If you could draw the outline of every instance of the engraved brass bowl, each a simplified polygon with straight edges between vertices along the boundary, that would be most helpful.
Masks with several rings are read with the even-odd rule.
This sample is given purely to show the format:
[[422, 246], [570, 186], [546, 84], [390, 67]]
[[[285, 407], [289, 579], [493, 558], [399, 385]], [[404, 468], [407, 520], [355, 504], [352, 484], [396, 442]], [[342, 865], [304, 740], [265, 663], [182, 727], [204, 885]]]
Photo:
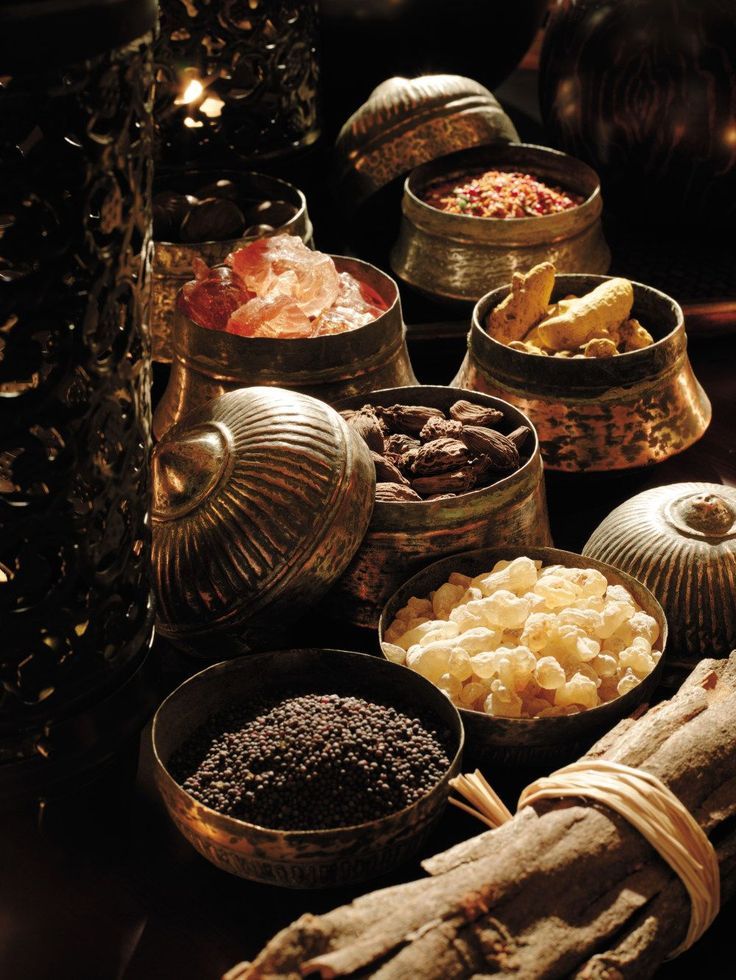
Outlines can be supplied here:
[[[512, 349], [491, 337], [484, 327], [489, 313], [509, 293], [508, 285], [486, 294], [474, 308], [467, 354], [452, 384], [505, 398], [531, 417], [537, 427], [546, 468], [568, 472], [625, 470], [660, 462], [686, 449], [703, 435], [711, 419], [711, 404], [690, 368], [682, 309], [672, 298], [649, 286], [634, 282], [633, 314], [652, 334], [656, 342], [647, 348], [606, 358], [572, 359], [530, 354]], [[607, 277], [583, 275], [557, 275], [552, 299], [571, 294], [581, 296], [598, 286]]]
[[609, 563], [636, 576], [650, 589], [663, 606], [669, 620], [671, 653], [685, 661], [684, 666], [691, 668], [695, 660], [705, 657], [726, 657], [736, 646], [736, 488], [708, 483], [680, 483], [650, 489], [631, 498], [611, 512], [595, 530], [585, 545], [583, 554]]
[[[402, 205], [402, 219], [399, 237], [391, 253], [391, 268], [405, 282], [433, 298], [472, 304], [490, 289], [509, 282], [514, 271], [525, 272], [539, 262], [552, 261], [561, 272], [605, 274], [610, 264], [610, 253], [601, 228], [602, 202], [598, 177], [588, 165], [553, 149], [518, 143], [507, 143], [462, 150], [418, 167], [406, 180]], [[490, 169], [527, 172], [585, 198], [579, 206], [556, 214], [518, 219], [497, 219], [447, 213], [423, 201], [424, 190], [434, 182], [464, 177]]]
[[[603, 734], [649, 699], [658, 685], [664, 666], [668, 629], [664, 611], [654, 595], [637, 579], [619, 569], [592, 558], [553, 548], [508, 546], [471, 551], [440, 560], [421, 571], [403, 584], [387, 603], [380, 618], [379, 637], [381, 641], [396, 614], [412, 596], [423, 598], [443, 584], [452, 572], [474, 576], [491, 569], [496, 562], [524, 556], [542, 561], [544, 565], [558, 564], [570, 567], [593, 567], [602, 572], [611, 584], [620, 584], [627, 588], [642, 608], [657, 621], [660, 631], [657, 647], [662, 650], [662, 656], [652, 672], [631, 691], [605, 704], [568, 716], [541, 718], [499, 718], [465, 708], [458, 708], [466, 731], [467, 753], [473, 758], [510, 766], [553, 766], [578, 758]], [[412, 673], [409, 667], [401, 668]]]
[[152, 582], [157, 602], [157, 631], [183, 650], [217, 659], [272, 647], [288, 626], [311, 609], [345, 568], [367, 529], [374, 502], [375, 470], [366, 445], [327, 404], [305, 395], [280, 389], [254, 387], [226, 393], [198, 410], [167, 433], [152, 455]]
[[[257, 235], [222, 241], [213, 241], [198, 243], [178, 243], [154, 241], [151, 273], [150, 328], [153, 360], [170, 363], [173, 356], [172, 332], [176, 309], [176, 300], [180, 288], [193, 277], [192, 267], [194, 258], [200, 258], [209, 266], [221, 264], [230, 252], [255, 240]], [[295, 215], [285, 224], [276, 229], [274, 233], [286, 233], [300, 237], [305, 244], [311, 245], [313, 233], [305, 196], [297, 187], [281, 179], [254, 172], [218, 171], [214, 172], [196, 171], [169, 177], [164, 181], [166, 188], [187, 194], [211, 180], [230, 179], [237, 183], [244, 197], [267, 200], [283, 200], [297, 208]]]
[[410, 79], [398, 76], [384, 80], [342, 126], [335, 145], [336, 177], [341, 203], [349, 216], [384, 187], [421, 164], [457, 150], [481, 144], [518, 140], [518, 135], [512, 122], [490, 91], [474, 79], [452, 74], [432, 74]]
[[342, 402], [339, 408], [356, 408], [367, 402], [382, 405], [401, 403], [437, 407], [446, 411], [457, 399], [466, 398], [478, 404], [494, 407], [504, 413], [504, 421], [499, 430], [507, 433], [522, 425], [529, 426], [531, 433], [521, 451], [522, 465], [518, 471], [499, 480], [491, 486], [461, 494], [454, 498], [430, 501], [376, 502], [367, 533], [349, 565], [327, 596], [324, 605], [331, 616], [360, 626], [377, 627], [384, 604], [407, 577], [436, 559], [472, 548], [526, 542], [530, 545], [551, 544], [541, 458], [534, 425], [517, 408], [499, 399], [445, 387], [417, 386], [408, 388], [378, 391]]
[[[304, 649], [273, 652], [217, 664], [188, 679], [161, 704], [154, 718], [152, 732], [155, 781], [170, 816], [181, 833], [208, 861], [225, 871], [255, 881], [297, 889], [325, 888], [365, 880], [385, 873], [417, 854], [442, 814], [449, 791], [449, 780], [458, 773], [465, 735], [458, 711], [438, 689], [417, 674], [407, 679], [402, 668], [365, 654], [325, 649]], [[348, 694], [430, 714], [446, 734], [446, 747], [451, 763], [441, 780], [421, 799], [402, 810], [367, 823], [327, 830], [295, 831], [274, 830], [218, 813], [191, 797], [171, 776], [167, 767], [173, 753], [214, 713], [263, 696], [278, 696], [288, 690], [292, 694], [300, 691]]]
[[200, 327], [182, 313], [176, 312], [174, 320], [174, 358], [167, 387], [154, 413], [153, 428], [156, 438], [198, 406], [223, 393], [251, 385], [273, 385], [298, 391], [332, 403], [346, 397], [382, 387], [416, 384], [409, 357], [398, 289], [392, 278], [368, 263], [356, 259], [333, 256], [337, 270], [351, 273], [374, 289], [389, 307], [372, 322], [344, 333], [313, 338], [283, 339], [244, 337]]

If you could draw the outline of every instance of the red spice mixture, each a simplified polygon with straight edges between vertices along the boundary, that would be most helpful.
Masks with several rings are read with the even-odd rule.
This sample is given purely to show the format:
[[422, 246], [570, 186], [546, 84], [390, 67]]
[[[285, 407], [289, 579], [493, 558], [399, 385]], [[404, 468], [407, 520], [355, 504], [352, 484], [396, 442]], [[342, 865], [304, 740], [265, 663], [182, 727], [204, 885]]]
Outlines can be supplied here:
[[485, 218], [509, 219], [542, 216], [560, 212], [580, 205], [585, 198], [566, 191], [559, 187], [551, 187], [530, 174], [491, 170], [472, 176], [467, 176], [458, 180], [441, 182], [429, 187], [424, 195], [425, 202], [445, 212]]

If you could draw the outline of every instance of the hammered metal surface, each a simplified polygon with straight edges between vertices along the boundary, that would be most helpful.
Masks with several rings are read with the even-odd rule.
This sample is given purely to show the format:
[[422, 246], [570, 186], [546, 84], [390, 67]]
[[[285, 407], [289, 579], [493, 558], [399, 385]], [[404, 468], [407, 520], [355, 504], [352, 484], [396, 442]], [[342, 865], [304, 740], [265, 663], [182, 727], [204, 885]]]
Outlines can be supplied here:
[[658, 685], [664, 668], [668, 636], [668, 623], [661, 605], [651, 591], [629, 573], [595, 558], [553, 548], [519, 546], [513, 541], [504, 546], [465, 552], [434, 563], [406, 581], [388, 601], [381, 615], [379, 626], [380, 641], [400, 609], [414, 596], [423, 598], [446, 581], [452, 572], [475, 576], [492, 569], [496, 562], [526, 556], [547, 565], [558, 564], [577, 568], [593, 567], [602, 572], [610, 583], [624, 585], [647, 613], [655, 618], [661, 631], [658, 645], [663, 654], [653, 671], [628, 693], [600, 706], [568, 716], [545, 718], [499, 718], [465, 708], [459, 708], [467, 738], [466, 753], [470, 758], [506, 766], [554, 767], [572, 761], [585, 753], [597, 739], [650, 698]]
[[582, 554], [607, 562], [635, 576], [648, 587], [664, 607], [670, 627], [672, 652], [681, 657], [698, 659], [703, 657], [726, 656], [736, 647], [736, 488], [708, 483], [680, 483], [648, 490], [628, 500], [609, 514], [588, 539]]
[[[545, 467], [572, 472], [591, 470], [607, 471], [633, 468], [663, 461], [696, 442], [707, 429], [711, 416], [711, 405], [689, 363], [682, 310], [670, 297], [642, 284], [634, 283], [634, 314], [651, 332], [656, 342], [648, 348], [605, 359], [569, 359], [530, 355], [507, 347], [490, 337], [484, 327], [489, 311], [508, 294], [508, 285], [483, 297], [474, 310], [466, 357], [452, 384], [505, 398], [528, 414], [537, 427]], [[586, 294], [601, 282], [601, 276], [557, 276], [553, 298]]]
[[[0, 760], [36, 764], [54, 752], [56, 720], [82, 710], [121, 686], [138, 669], [153, 627], [148, 572], [148, 448], [150, 441], [150, 367], [145, 326], [149, 261], [152, 71], [149, 35], [119, 49], [65, 68], [4, 77], [0, 82], [0, 572]], [[135, 698], [127, 707], [129, 718], [137, 718], [143, 707]], [[108, 729], [105, 736], [114, 740], [120, 733]]]
[[[179, 167], [188, 160], [222, 160], [229, 152], [248, 159], [270, 158], [310, 145], [319, 137], [318, 91], [319, 72], [317, 54], [318, 13], [316, 0], [247, 0], [160, 0], [160, 35], [156, 47], [156, 149], [158, 162]], [[205, 86], [201, 96], [186, 104], [178, 104], [192, 76]]]
[[[560, 272], [602, 274], [608, 270], [611, 256], [601, 228], [602, 203], [597, 175], [586, 164], [550, 148], [514, 143], [505, 145], [485, 146], [459, 152], [416, 169], [407, 179], [404, 190], [399, 237], [391, 253], [391, 268], [405, 282], [429, 295], [449, 300], [476, 301], [490, 290], [508, 282], [514, 272], [526, 272], [537, 263], [551, 260]], [[458, 179], [487, 169], [520, 170], [565, 188], [585, 198], [580, 206], [556, 214], [521, 219], [492, 219], [446, 213], [424, 202], [424, 189], [433, 181]]]
[[[436, 559], [473, 548], [524, 542], [539, 545], [552, 544], [547, 512], [541, 457], [534, 433], [520, 452], [524, 463], [518, 471], [490, 486], [449, 499], [430, 501], [377, 502], [366, 534], [354, 557], [323, 603], [324, 608], [334, 618], [370, 628], [376, 628], [385, 603], [407, 577]], [[459, 397], [502, 410], [505, 418], [500, 430], [508, 432], [521, 425], [533, 426], [516, 408], [507, 403], [472, 392], [460, 392], [445, 387], [419, 386], [376, 392], [340, 403], [340, 408], [357, 408], [366, 402], [383, 405], [401, 403], [438, 407], [446, 411]]]
[[256, 387], [230, 392], [209, 403], [167, 433], [153, 453], [153, 536], [152, 567], [159, 631], [177, 645], [215, 659], [256, 648], [268, 648], [279, 633], [318, 601], [345, 567], [364, 535], [374, 505], [375, 471], [367, 447], [336, 412], [316, 399], [282, 389]]
[[[193, 277], [193, 262], [197, 257], [211, 267], [223, 263], [229, 253], [255, 240], [255, 236], [236, 240], [188, 244], [153, 241], [153, 255], [150, 325], [153, 360], [168, 363], [173, 359], [172, 334], [177, 295], [181, 287]], [[254, 198], [288, 201], [298, 209], [290, 221], [276, 229], [275, 233], [294, 234], [311, 247], [313, 243], [313, 230], [307, 211], [306, 198], [302, 192], [289, 183], [266, 175], [246, 172], [234, 174], [217, 170], [217, 179], [231, 177], [236, 180], [245, 195], [250, 191]], [[200, 171], [194, 181], [188, 181], [192, 190], [207, 182]], [[181, 177], [175, 183], [174, 189], [184, 191]]]
[[406, 174], [421, 164], [460, 149], [489, 143], [519, 141], [516, 129], [491, 92], [476, 81], [458, 75], [438, 74], [409, 79], [401, 77], [389, 78], [376, 88], [365, 102], [344, 124], [336, 141], [335, 154], [340, 197], [345, 208], [351, 212], [396, 178]]
[[[170, 816], [180, 831], [207, 860], [224, 870], [248, 879], [293, 888], [322, 888], [363, 880], [385, 873], [417, 853], [444, 810], [450, 779], [459, 772], [464, 736], [458, 712], [437, 688], [420, 676], [368, 655], [332, 650], [284, 650], [215, 665], [188, 680], [163, 703], [155, 716], [152, 735], [156, 784]], [[416, 803], [396, 813], [365, 824], [322, 831], [281, 831], [264, 828], [218, 813], [193, 799], [169, 774], [166, 767], [173, 752], [211, 715], [237, 703], [284, 693], [284, 689], [344, 693], [431, 713], [448, 733], [448, 755], [452, 763], [439, 783]]]
[[360, 260], [334, 256], [338, 270], [350, 272], [378, 292], [388, 305], [388, 309], [368, 325], [341, 334], [301, 339], [248, 338], [200, 327], [182, 314], [176, 313], [174, 323], [174, 357], [167, 387], [155, 411], [154, 431], [156, 439], [196, 408], [223, 393], [252, 385], [267, 385], [294, 390], [333, 403], [345, 397], [383, 387], [416, 384], [409, 357], [398, 289], [394, 281], [382, 271]]

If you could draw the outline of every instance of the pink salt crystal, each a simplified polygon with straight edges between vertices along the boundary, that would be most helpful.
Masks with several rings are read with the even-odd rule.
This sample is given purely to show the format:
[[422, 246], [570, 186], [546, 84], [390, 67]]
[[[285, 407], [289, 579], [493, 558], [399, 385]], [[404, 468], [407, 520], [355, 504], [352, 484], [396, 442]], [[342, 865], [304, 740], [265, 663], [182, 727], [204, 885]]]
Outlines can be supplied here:
[[196, 278], [186, 283], [180, 291], [177, 300], [177, 309], [203, 328], [219, 330], [224, 330], [231, 314], [249, 300], [253, 295], [246, 287], [241, 278], [229, 268], [222, 266], [211, 269], [198, 257], [192, 265]]
[[259, 298], [275, 293], [291, 297], [306, 316], [316, 317], [336, 301], [339, 287], [337, 271], [329, 255], [309, 250], [298, 237], [287, 235], [278, 235], [256, 241], [230, 254], [226, 261]]
[[[339, 274], [339, 290], [337, 298], [332, 306], [324, 311], [315, 322], [314, 336], [339, 333], [366, 325], [376, 319], [386, 308], [381, 298], [372, 290], [348, 273], [343, 272]], [[367, 298], [364, 292], [367, 288], [381, 306], [377, 306]]]
[[276, 294], [265, 298], [255, 297], [233, 312], [228, 321], [225, 330], [231, 333], [246, 337], [263, 337], [289, 339], [312, 336], [312, 323], [291, 297]]

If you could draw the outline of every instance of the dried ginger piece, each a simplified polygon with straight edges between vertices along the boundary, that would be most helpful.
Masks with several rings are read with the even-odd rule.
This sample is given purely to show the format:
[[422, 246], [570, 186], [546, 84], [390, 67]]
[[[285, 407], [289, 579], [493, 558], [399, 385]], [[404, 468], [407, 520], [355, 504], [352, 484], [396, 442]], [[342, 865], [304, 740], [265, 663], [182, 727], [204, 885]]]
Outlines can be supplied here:
[[625, 279], [613, 278], [602, 283], [589, 293], [570, 302], [562, 313], [541, 321], [535, 331], [544, 346], [556, 350], [573, 350], [581, 347], [593, 338], [605, 336], [611, 330], [616, 330], [630, 315], [634, 300], [632, 283]]
[[551, 297], [555, 279], [555, 266], [551, 263], [545, 262], [533, 267], [527, 274], [513, 273], [510, 294], [490, 312], [487, 323], [487, 328], [490, 335], [500, 342], [506, 344], [515, 340], [521, 340], [529, 331], [546, 313]]
[[637, 319], [632, 318], [624, 321], [619, 328], [619, 344], [624, 352], [629, 352], [651, 346], [654, 342], [652, 335], [645, 329]]

